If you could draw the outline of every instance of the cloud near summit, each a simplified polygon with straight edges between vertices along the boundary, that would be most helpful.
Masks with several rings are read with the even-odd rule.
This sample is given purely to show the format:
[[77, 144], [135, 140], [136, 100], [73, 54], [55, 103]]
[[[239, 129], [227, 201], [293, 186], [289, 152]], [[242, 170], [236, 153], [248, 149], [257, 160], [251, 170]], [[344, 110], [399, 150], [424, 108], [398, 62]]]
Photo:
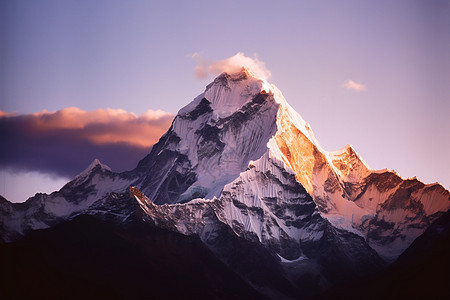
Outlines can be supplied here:
[[211, 75], [217, 75], [223, 72], [230, 73], [240, 71], [242, 67], [246, 67], [250, 69], [257, 77], [261, 78], [266, 79], [270, 78], [271, 74], [270, 70], [265, 66], [265, 63], [257, 58], [256, 54], [252, 57], [245, 56], [245, 53], [239, 52], [236, 54], [226, 59], [210, 63], [202, 57], [198, 53], [194, 53], [192, 56], [198, 63], [195, 69], [195, 75], [199, 78], [205, 78]]
[[364, 91], [366, 90], [366, 86], [365, 84], [361, 84], [353, 81], [354, 80], [349, 79], [343, 86], [344, 88], [348, 90], [352, 90], [360, 92], [360, 91]]
[[151, 147], [169, 127], [173, 118], [172, 114], [160, 110], [154, 111], [150, 110], [139, 116], [121, 109], [100, 109], [93, 111], [86, 111], [75, 107], [71, 107], [53, 112], [44, 111], [36, 113], [20, 115], [8, 113], [0, 111], [0, 142], [2, 146], [0, 150], [0, 167], [5, 169], [35, 171], [39, 171], [68, 177], [72, 177], [85, 168], [94, 158], [98, 158], [104, 163], [108, 164], [113, 170], [122, 171], [135, 167], [138, 161], [148, 154]]

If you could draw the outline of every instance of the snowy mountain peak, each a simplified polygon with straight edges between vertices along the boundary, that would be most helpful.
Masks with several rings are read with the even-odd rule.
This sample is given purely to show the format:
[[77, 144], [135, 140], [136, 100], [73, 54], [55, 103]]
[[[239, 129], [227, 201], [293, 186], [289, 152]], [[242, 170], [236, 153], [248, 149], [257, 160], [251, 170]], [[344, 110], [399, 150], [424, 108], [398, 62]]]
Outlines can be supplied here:
[[[334, 152], [325, 151], [316, 139], [310, 126], [287, 102], [276, 86], [252, 75], [247, 68], [235, 73], [222, 73], [195, 99], [180, 111], [169, 130], [146, 158], [140, 164], [140, 169], [146, 172], [143, 178], [135, 184], [155, 204], [190, 202], [195, 199], [222, 199], [230, 193], [247, 206], [257, 206], [268, 197], [283, 201], [287, 198], [274, 193], [274, 183], [266, 187], [267, 182], [272, 179], [278, 168], [283, 170], [278, 177], [292, 175], [313, 199], [321, 215], [337, 228], [351, 232], [368, 239], [371, 246], [387, 260], [400, 254], [421, 231], [410, 229], [416, 226], [421, 228], [441, 212], [449, 209], [448, 193], [427, 190], [420, 184], [412, 186], [401, 178], [375, 172], [369, 167], [350, 144]], [[424, 216], [411, 219], [407, 210], [397, 215], [389, 204], [390, 198], [402, 198], [404, 193], [412, 195], [404, 200], [404, 208], [423, 205], [425, 212], [419, 211]], [[402, 226], [394, 239], [378, 235], [384, 223], [378, 218], [392, 218]], [[250, 230], [258, 235], [262, 233], [254, 228]], [[422, 197], [423, 192], [431, 196]]]
[[329, 156], [337, 174], [346, 182], [357, 182], [361, 180], [370, 174], [372, 170], [368, 165], [350, 144], [347, 144], [344, 148], [331, 152], [329, 152]]
[[93, 161], [86, 169], [77, 175], [74, 179], [74, 180], [81, 179], [86, 177], [96, 168], [100, 168], [100, 170], [107, 171], [111, 171], [111, 169], [110, 167], [106, 165], [101, 163], [99, 159], [95, 158]]
[[229, 116], [240, 109], [246, 104], [252, 101], [256, 95], [262, 93], [266, 94], [270, 92], [270, 86], [263, 79], [259, 79], [252, 76], [247, 69], [243, 68], [240, 72], [231, 74], [223, 73], [214, 80], [212, 84], [208, 85], [203, 95], [203, 97], [209, 101], [212, 109], [216, 118], [224, 118]]
[[[243, 66], [241, 70], [235, 73], [228, 73], [224, 72], [214, 79], [214, 81], [207, 86], [204, 92], [197, 97], [190, 103], [181, 109], [177, 114], [181, 116], [198, 116], [199, 110], [203, 104], [203, 112], [205, 112], [205, 101], [208, 101], [208, 107], [212, 112], [215, 120], [227, 117], [240, 110], [245, 105], [252, 101], [257, 94], [272, 94], [276, 88], [263, 79], [256, 77], [252, 71]], [[272, 97], [271, 99], [274, 104], [276, 104]]]

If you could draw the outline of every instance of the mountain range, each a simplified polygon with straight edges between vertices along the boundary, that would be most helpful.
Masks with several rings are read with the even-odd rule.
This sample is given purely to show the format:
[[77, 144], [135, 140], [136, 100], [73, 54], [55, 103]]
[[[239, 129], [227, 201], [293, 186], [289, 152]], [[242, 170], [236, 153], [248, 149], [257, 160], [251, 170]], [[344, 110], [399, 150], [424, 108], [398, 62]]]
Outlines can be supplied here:
[[[23, 253], [40, 253], [51, 266], [36, 266], [58, 279], [63, 264], [78, 246], [66, 238], [64, 233], [78, 237], [80, 229], [87, 233], [79, 238], [83, 244], [96, 244], [99, 258], [108, 248], [93, 242], [102, 237], [124, 249], [123, 254], [137, 252], [143, 260], [129, 262], [134, 268], [126, 269], [127, 260], [117, 253], [111, 254], [96, 267], [85, 262], [97, 260], [92, 257], [81, 260], [80, 264], [102, 275], [101, 286], [95, 285], [90, 289], [101, 294], [104, 289], [118, 298], [128, 294], [136, 298], [146, 298], [143, 290], [132, 288], [138, 282], [162, 282], [153, 286], [154, 294], [163, 298], [162, 281], [179, 286], [182, 282], [189, 297], [211, 298], [211, 294], [222, 299], [241, 297], [281, 299], [311, 298], [361, 278], [368, 278], [395, 266], [403, 252], [415, 253], [411, 248], [415, 240], [426, 239], [426, 231], [449, 216], [450, 192], [437, 183], [425, 184], [416, 178], [405, 179], [395, 172], [388, 170], [372, 170], [351, 145], [333, 152], [326, 152], [316, 139], [310, 126], [286, 101], [277, 87], [254, 75], [250, 69], [243, 68], [238, 72], [221, 74], [197, 97], [179, 111], [168, 130], [133, 170], [117, 173], [97, 160], [60, 190], [49, 194], [37, 194], [23, 203], [12, 203], [0, 197], [0, 234], [4, 256], [18, 259], [11, 247], [26, 248]], [[119, 261], [128, 279], [122, 289], [110, 288], [112, 281], [105, 280], [110, 274], [102, 270], [115, 261]], [[70, 248], [66, 257], [60, 256], [56, 264], [48, 253]], [[443, 230], [434, 232], [433, 241], [448, 233], [448, 221]], [[73, 288], [71, 284], [59, 285], [49, 278], [47, 285]], [[203, 268], [204, 273], [188, 269], [185, 263]], [[65, 274], [69, 281], [73, 283], [73, 274]], [[157, 274], [149, 272], [149, 268], [157, 269]], [[171, 290], [165, 296], [175, 298]], [[171, 273], [160, 266], [170, 266]], [[94, 275], [89, 282], [99, 282]], [[89, 228], [102, 228], [91, 233]], [[52, 241], [49, 249], [44, 241]], [[11, 290], [9, 296], [20, 295]], [[82, 268], [74, 274], [84, 274]], [[148, 257], [158, 253], [154, 260]]]

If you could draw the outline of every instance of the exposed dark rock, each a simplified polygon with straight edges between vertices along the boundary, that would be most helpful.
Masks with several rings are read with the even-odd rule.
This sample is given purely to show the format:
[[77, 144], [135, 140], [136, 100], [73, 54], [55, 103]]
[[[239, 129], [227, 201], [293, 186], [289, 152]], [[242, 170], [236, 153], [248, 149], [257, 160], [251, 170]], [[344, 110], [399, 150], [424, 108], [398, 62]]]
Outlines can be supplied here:
[[209, 113], [213, 111], [210, 105], [211, 103], [205, 98], [203, 98], [194, 110], [191, 111], [184, 115], [180, 115], [181, 118], [193, 121], [197, 119], [200, 116]]

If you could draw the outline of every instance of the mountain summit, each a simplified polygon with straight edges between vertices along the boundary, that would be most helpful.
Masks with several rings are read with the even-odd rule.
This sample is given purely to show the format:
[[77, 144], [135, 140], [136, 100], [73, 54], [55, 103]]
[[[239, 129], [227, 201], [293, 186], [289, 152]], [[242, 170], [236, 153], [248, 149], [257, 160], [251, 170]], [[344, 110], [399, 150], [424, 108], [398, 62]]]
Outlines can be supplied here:
[[257, 78], [245, 68], [233, 74], [223, 73], [207, 86], [205, 91], [178, 112], [170, 128], [134, 170], [122, 173], [113, 173], [97, 161], [59, 191], [49, 195], [38, 194], [23, 204], [12, 204], [6, 201], [0, 202], [1, 228], [2, 238], [6, 241], [14, 240], [31, 230], [48, 227], [81, 214], [90, 214], [121, 224], [142, 220], [153, 226], [188, 235], [196, 235], [222, 260], [256, 288], [261, 288], [262, 281], [237, 266], [232, 252], [225, 250], [236, 246], [236, 239], [241, 239], [268, 252], [277, 265], [283, 267], [287, 280], [298, 287], [308, 288], [310, 282], [304, 281], [305, 275], [315, 279], [314, 286], [320, 290], [341, 280], [376, 270], [393, 261], [438, 218], [450, 208], [450, 193], [438, 184], [426, 185], [416, 179], [403, 179], [397, 174], [388, 170], [373, 171], [350, 145], [338, 151], [328, 152], [321, 148], [308, 123], [288, 104], [279, 90], [264, 79]]
[[[219, 196], [225, 185], [231, 182], [249, 167], [249, 163], [260, 158], [269, 151], [282, 161], [280, 152], [275, 145], [270, 145], [275, 142], [272, 138], [283, 131], [285, 124], [292, 124], [308, 138], [310, 143], [318, 144], [309, 126], [286, 102], [278, 89], [264, 80], [253, 77], [247, 69], [243, 68], [240, 72], [232, 74], [223, 73], [207, 86], [206, 90], [185, 107], [181, 109], [175, 118], [170, 129], [155, 146], [153, 151], [139, 163], [138, 169], [142, 171], [145, 179], [138, 186], [156, 203], [173, 203], [186, 202], [195, 198], [211, 199]], [[162, 161], [166, 163], [164, 168], [157, 168], [162, 173], [155, 174], [147, 171]], [[172, 181], [174, 175], [177, 181], [167, 189], [154, 189], [155, 185], [164, 186]], [[172, 164], [168, 156], [175, 160]], [[187, 176], [181, 179], [176, 176]], [[170, 168], [169, 173], [163, 173]], [[162, 182], [154, 182], [155, 179]]]
[[[195, 199], [223, 198], [230, 192], [233, 196], [233, 202], [239, 201], [248, 207], [256, 207], [271, 216], [275, 213], [266, 199], [276, 199], [277, 203], [289, 199], [285, 187], [278, 185], [266, 178], [269, 174], [280, 180], [288, 174], [296, 176], [292, 184], [301, 186], [312, 199], [320, 215], [328, 220], [333, 226], [359, 235], [387, 261], [394, 261], [430, 223], [449, 208], [449, 193], [439, 184], [426, 185], [415, 179], [404, 180], [392, 171], [372, 171], [351, 145], [334, 152], [328, 152], [321, 148], [308, 123], [288, 104], [279, 90], [263, 79], [256, 78], [245, 68], [234, 74], [222, 73], [192, 102], [180, 110], [168, 131], [155, 146], [150, 154], [140, 162], [138, 167], [140, 180], [135, 183], [153, 203], [185, 203]], [[260, 230], [248, 225], [253, 223], [250, 215], [242, 217], [245, 231], [253, 232], [261, 239], [262, 234], [273, 238], [273, 234], [265, 234], [263, 225]], [[281, 227], [276, 229], [281, 231], [288, 236], [292, 236], [288, 229]], [[230, 205], [234, 216], [240, 212], [236, 205]], [[231, 216], [226, 218], [230, 224]]]

